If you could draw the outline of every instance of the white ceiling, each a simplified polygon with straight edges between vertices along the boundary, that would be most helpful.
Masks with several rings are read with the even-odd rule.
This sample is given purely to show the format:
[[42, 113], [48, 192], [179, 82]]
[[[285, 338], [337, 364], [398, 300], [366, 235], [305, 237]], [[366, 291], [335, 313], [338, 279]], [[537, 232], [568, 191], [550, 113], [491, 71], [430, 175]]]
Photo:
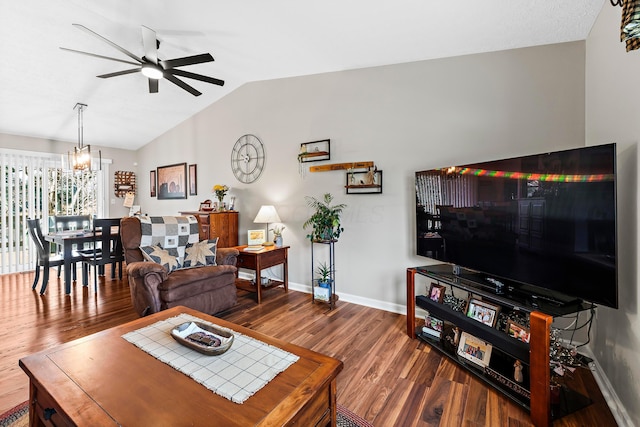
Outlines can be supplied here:
[[[327, 0], [321, 1], [285, 0], [182, 0], [0, 0], [0, 132], [56, 140], [77, 142], [77, 113], [73, 108], [78, 101], [89, 105], [84, 115], [84, 143], [119, 148], [137, 149], [247, 82], [360, 68], [586, 39], [605, 0], [458, 0], [454, 2], [415, 0], [374, 1], [370, 0]], [[216, 62], [190, 66], [183, 69], [225, 80], [225, 87], [184, 79], [204, 94], [196, 97], [166, 81], [161, 81], [159, 93], [149, 95], [146, 79], [138, 73], [100, 80], [96, 75], [127, 69], [129, 65], [63, 51], [60, 46], [123, 59], [129, 59], [103, 42], [73, 27], [72, 22], [81, 24], [142, 57], [141, 24], [155, 29], [161, 42], [159, 57], [167, 59], [209, 52]]]

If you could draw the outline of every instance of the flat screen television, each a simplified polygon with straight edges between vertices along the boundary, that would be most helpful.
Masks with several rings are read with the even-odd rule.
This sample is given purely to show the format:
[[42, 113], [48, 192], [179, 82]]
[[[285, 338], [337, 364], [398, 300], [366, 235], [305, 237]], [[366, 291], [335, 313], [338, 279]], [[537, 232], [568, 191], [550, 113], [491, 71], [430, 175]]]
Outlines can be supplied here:
[[416, 198], [417, 254], [462, 267], [485, 280], [502, 282], [543, 298], [554, 298], [559, 305], [585, 301], [614, 308], [618, 306], [616, 250], [617, 246], [616, 205], [616, 144], [607, 144], [534, 155], [415, 172]]

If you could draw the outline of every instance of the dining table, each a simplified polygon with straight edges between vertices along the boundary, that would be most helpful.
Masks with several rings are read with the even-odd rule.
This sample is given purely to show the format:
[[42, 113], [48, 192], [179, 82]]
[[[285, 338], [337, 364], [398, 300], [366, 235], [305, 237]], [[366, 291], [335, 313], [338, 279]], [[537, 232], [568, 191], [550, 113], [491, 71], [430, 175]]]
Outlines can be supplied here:
[[[65, 289], [65, 294], [69, 295], [71, 292], [71, 283], [72, 277], [71, 270], [73, 262], [73, 247], [82, 247], [86, 243], [90, 243], [94, 242], [94, 230], [64, 230], [50, 233], [45, 235], [45, 240], [55, 244], [62, 248]], [[113, 239], [117, 238], [119, 231], [111, 230]], [[83, 273], [83, 286], [86, 285], [87, 278]], [[96, 233], [99, 236], [101, 232]]]

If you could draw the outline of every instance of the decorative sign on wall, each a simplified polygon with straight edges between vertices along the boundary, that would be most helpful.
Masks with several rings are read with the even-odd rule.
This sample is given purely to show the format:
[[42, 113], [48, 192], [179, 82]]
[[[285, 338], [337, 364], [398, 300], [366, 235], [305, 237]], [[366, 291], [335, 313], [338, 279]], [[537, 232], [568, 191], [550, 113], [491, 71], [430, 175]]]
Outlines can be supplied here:
[[135, 172], [127, 171], [116, 171], [114, 175], [114, 193], [116, 197], [123, 198], [125, 197], [127, 193], [131, 192], [135, 194], [136, 190], [136, 181]]

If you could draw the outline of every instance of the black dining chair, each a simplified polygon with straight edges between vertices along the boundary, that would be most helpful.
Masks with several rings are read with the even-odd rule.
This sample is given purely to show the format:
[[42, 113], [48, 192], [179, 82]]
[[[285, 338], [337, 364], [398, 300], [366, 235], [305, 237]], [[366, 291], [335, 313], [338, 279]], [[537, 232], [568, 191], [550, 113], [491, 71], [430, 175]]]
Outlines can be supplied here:
[[82, 253], [83, 261], [88, 267], [94, 266], [94, 288], [97, 293], [97, 276], [104, 273], [104, 266], [108, 264], [112, 265], [112, 278], [115, 278], [115, 269], [117, 264], [119, 269], [119, 278], [122, 279], [122, 264], [124, 261], [124, 254], [122, 242], [120, 234], [120, 218], [109, 218], [105, 219], [93, 219], [93, 247], [97, 249], [89, 252], [86, 251]]
[[[90, 215], [56, 215], [52, 217], [53, 221], [54, 232], [57, 232], [73, 230], [89, 230], [90, 223], [91, 219]], [[85, 252], [90, 253], [91, 250], [86, 243], [82, 248], [73, 247], [80, 253]], [[58, 277], [60, 277], [61, 267], [58, 267]], [[58, 249], [57, 253], [61, 255], [61, 253]]]
[[55, 215], [53, 219], [55, 231], [80, 230], [88, 230], [90, 223], [90, 215]]
[[[35, 291], [40, 275], [40, 267], [43, 267], [43, 277], [40, 294], [44, 294], [48, 285], [49, 273], [49, 268], [57, 266], [59, 269], [64, 264], [64, 260], [62, 256], [57, 254], [51, 254], [50, 249], [50, 242], [45, 240], [40, 226], [40, 220], [36, 219], [27, 219], [28, 232], [37, 250], [37, 256], [35, 270], [35, 276], [32, 288]], [[74, 251], [72, 254], [72, 269], [73, 279], [76, 280], [76, 263], [83, 260], [81, 255]], [[86, 277], [85, 273], [82, 277]]]

